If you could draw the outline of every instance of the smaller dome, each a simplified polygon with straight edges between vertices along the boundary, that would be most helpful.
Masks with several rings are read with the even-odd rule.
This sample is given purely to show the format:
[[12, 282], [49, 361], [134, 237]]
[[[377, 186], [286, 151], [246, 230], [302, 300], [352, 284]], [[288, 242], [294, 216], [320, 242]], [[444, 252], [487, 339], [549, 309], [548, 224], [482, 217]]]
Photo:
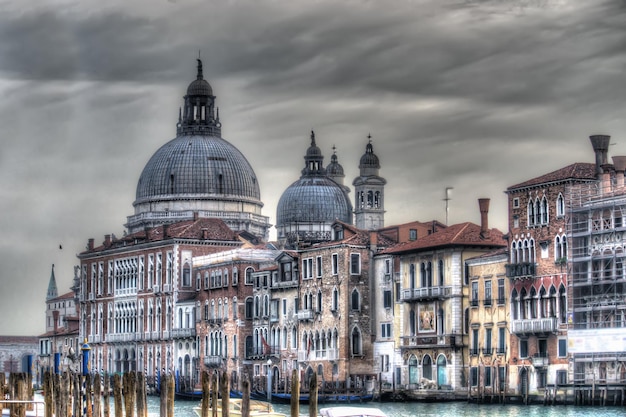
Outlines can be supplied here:
[[187, 89], [187, 95], [192, 96], [212, 96], [213, 94], [212, 88], [206, 80], [202, 79], [197, 79], [190, 83]]
[[197, 79], [191, 82], [187, 89], [187, 96], [213, 96], [212, 88], [208, 82], [203, 78], [203, 72], [202, 61], [199, 59], [196, 60], [198, 61], [197, 68]]
[[364, 153], [360, 160], [359, 168], [380, 168], [379, 158], [373, 153], [373, 147], [371, 141], [367, 144], [365, 155]]
[[330, 164], [326, 167], [327, 176], [328, 175], [332, 177], [337, 176], [344, 176], [344, 170], [341, 164], [338, 163], [338, 160], [336, 154], [331, 155], [331, 160]]
[[315, 135], [314, 131], [311, 131], [311, 144], [309, 148], [308, 148], [305, 156], [305, 160], [308, 157], [321, 157], [322, 155], [321, 149], [316, 145], [315, 139]]

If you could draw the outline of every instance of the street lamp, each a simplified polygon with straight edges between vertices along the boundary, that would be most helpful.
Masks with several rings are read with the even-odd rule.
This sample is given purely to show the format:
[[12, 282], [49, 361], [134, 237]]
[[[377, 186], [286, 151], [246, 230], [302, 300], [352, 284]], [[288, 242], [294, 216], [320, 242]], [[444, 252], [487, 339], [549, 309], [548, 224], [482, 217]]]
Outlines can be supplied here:
[[272, 375], [272, 371], [271, 367], [272, 363], [271, 359], [268, 359], [267, 363], [268, 367], [267, 374], [267, 401], [271, 403], [271, 387]]

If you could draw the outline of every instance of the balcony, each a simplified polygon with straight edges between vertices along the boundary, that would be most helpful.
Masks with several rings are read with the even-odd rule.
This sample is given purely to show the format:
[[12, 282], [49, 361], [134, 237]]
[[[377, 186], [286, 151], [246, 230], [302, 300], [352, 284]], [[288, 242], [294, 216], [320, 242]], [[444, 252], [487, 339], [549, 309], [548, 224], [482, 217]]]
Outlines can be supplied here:
[[463, 347], [462, 335], [447, 334], [447, 335], [417, 336], [405, 336], [401, 337], [401, 348], [421, 348], [444, 347]]
[[536, 263], [531, 263], [525, 262], [527, 263], [507, 264], [505, 265], [506, 271], [506, 276], [512, 279], [519, 279], [534, 278], [536, 271]]
[[281, 289], [282, 288], [297, 288], [299, 283], [299, 281], [298, 280], [294, 280], [280, 281], [276, 280], [272, 282], [272, 287], [275, 288]]
[[196, 335], [196, 329], [194, 328], [182, 328], [178, 329], [172, 329], [171, 333], [171, 337], [174, 338], [188, 338], [195, 337]]
[[205, 356], [204, 360], [204, 364], [206, 367], [215, 368], [221, 367], [223, 364], [223, 359], [221, 355], [213, 355], [209, 356]]
[[280, 346], [273, 346], [267, 345], [265, 346], [260, 346], [249, 348], [246, 352], [246, 359], [251, 360], [261, 360], [266, 359], [272, 357], [280, 357]]
[[531, 359], [532, 365], [536, 368], [543, 368], [548, 366], [549, 364], [549, 359], [546, 351], [542, 353], [539, 353], [532, 357]]
[[213, 325], [211, 326], [219, 325], [217, 326], [222, 325], [223, 319], [221, 318], [210, 318], [206, 320], [208, 324]]
[[106, 337], [106, 341], [109, 342], [124, 342], [135, 341], [136, 337], [135, 333], [118, 333], [116, 334], [108, 334]]
[[335, 360], [339, 359], [339, 353], [338, 349], [330, 348], [329, 349], [311, 350], [310, 351], [302, 350], [298, 351], [298, 361], [303, 362], [314, 360]]
[[513, 320], [511, 324], [513, 333], [519, 335], [547, 334], [556, 332], [558, 327], [558, 321], [556, 317], [551, 318], [531, 319]]
[[405, 289], [402, 290], [401, 299], [406, 302], [409, 301], [421, 301], [448, 298], [451, 294], [451, 287], [435, 286], [437, 287], [425, 287]]
[[302, 310], [296, 313], [296, 318], [300, 321], [309, 321], [313, 320], [313, 311], [311, 310]]

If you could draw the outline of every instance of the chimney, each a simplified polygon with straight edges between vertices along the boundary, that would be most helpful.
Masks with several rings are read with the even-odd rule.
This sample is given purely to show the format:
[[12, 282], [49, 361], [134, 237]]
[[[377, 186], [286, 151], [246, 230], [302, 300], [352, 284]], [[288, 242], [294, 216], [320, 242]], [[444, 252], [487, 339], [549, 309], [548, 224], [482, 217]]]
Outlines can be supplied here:
[[612, 158], [614, 166], [616, 173], [616, 190], [623, 190], [625, 183], [624, 178], [624, 174], [626, 170], [626, 156], [613, 156]]
[[90, 250], [90, 251], [94, 249], [94, 240], [93, 238], [89, 238], [88, 241], [88, 250]]
[[202, 239], [207, 240], [209, 237], [209, 232], [207, 228], [203, 228], [202, 230], [201, 228], [202, 234]]
[[479, 208], [481, 216], [481, 229], [480, 234], [482, 238], [487, 239], [490, 237], [490, 233], [488, 223], [488, 217], [490, 198], [481, 198], [478, 200], [479, 204]]
[[378, 239], [378, 235], [376, 231], [370, 231], [369, 233], [370, 247], [371, 251], [375, 252], [377, 251]]
[[199, 215], [198, 211], [194, 211], [193, 214], [193, 221], [197, 221], [199, 217]]
[[166, 224], [163, 224], [163, 239], [166, 239], [168, 236], [168, 231], [169, 227], [168, 226], [170, 225]]
[[108, 234], [103, 237], [105, 238], [104, 243], [105, 247], [110, 247], [111, 243], [111, 236], [112, 235]]
[[590, 138], [595, 154], [596, 160], [596, 171], [598, 179], [603, 172], [602, 166], [608, 163], [607, 156], [610, 139], [610, 135], [591, 135]]

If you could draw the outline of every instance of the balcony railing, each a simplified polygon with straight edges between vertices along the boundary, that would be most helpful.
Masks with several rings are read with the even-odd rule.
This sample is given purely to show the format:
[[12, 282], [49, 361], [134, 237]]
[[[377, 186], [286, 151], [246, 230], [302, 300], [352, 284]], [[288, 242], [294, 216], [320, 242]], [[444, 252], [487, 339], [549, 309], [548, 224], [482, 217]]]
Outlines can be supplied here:
[[405, 336], [401, 337], [401, 348], [418, 348], [441, 347], [459, 347], [463, 346], [462, 335], [447, 334], [445, 335], [419, 336]]
[[426, 287], [403, 289], [401, 294], [402, 298], [402, 301], [417, 301], [426, 300], [448, 298], [451, 294], [451, 287], [435, 286], [437, 287]]
[[549, 362], [549, 357], [548, 359], [547, 353], [541, 353], [536, 355], [531, 358], [532, 365], [536, 368], [542, 368], [548, 366]]
[[552, 333], [556, 332], [558, 327], [558, 321], [556, 317], [551, 318], [531, 319], [512, 320], [512, 333], [520, 335], [541, 334]]
[[274, 280], [272, 283], [272, 287], [275, 288], [293, 288], [298, 287], [299, 281], [297, 280], [290, 280], [284, 281]]
[[536, 272], [536, 263], [525, 263], [509, 264], [505, 265], [506, 271], [506, 276], [513, 279], [520, 279], [534, 277]]
[[322, 349], [318, 350], [312, 350], [308, 351], [304, 350], [298, 350], [298, 361], [323, 360], [336, 360], [339, 358], [339, 354], [338, 349]]
[[180, 329], [172, 329], [171, 334], [172, 338], [184, 338], [195, 337], [196, 335], [196, 329], [194, 328], [182, 328]]
[[106, 335], [106, 341], [109, 342], [123, 342], [134, 341], [137, 339], [135, 333], [119, 333], [117, 334], [110, 334]]
[[204, 364], [205, 366], [214, 368], [215, 367], [221, 367], [223, 364], [223, 359], [221, 355], [212, 355], [210, 356], [206, 356], [204, 359]]
[[314, 319], [313, 318], [313, 311], [311, 310], [302, 310], [296, 313], [296, 315], [297, 319], [301, 321], [310, 320]]

